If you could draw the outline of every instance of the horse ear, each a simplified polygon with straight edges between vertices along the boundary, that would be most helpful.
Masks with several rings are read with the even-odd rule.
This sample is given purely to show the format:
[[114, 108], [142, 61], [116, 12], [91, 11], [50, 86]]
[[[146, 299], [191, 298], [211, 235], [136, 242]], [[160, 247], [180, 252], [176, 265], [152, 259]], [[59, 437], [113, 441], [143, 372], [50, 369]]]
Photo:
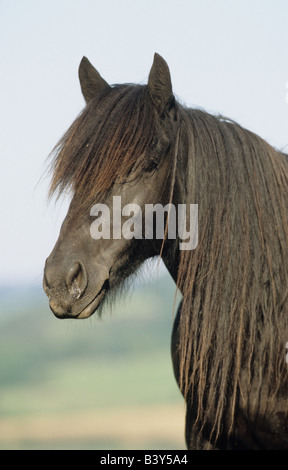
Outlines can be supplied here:
[[150, 96], [159, 113], [162, 114], [165, 109], [170, 103], [173, 96], [172, 86], [170, 73], [169, 68], [166, 62], [159, 54], [155, 53], [154, 58], [153, 64], [151, 68], [148, 80], [148, 88]]
[[83, 57], [79, 66], [78, 72], [81, 88], [84, 98], [87, 104], [94, 96], [97, 92], [105, 88], [110, 87], [109, 85], [101, 76], [86, 57]]

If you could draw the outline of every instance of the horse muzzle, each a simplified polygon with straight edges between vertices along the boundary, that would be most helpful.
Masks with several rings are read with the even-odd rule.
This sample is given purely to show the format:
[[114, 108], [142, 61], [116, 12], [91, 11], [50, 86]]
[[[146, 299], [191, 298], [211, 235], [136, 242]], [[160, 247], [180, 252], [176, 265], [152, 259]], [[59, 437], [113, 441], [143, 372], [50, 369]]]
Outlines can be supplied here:
[[84, 265], [81, 261], [73, 261], [70, 266], [64, 265], [59, 269], [56, 262], [48, 258], [45, 264], [43, 282], [43, 288], [49, 299], [49, 304], [50, 308], [56, 317], [61, 319], [68, 318], [87, 318], [95, 312], [104, 298], [106, 293], [109, 288], [109, 279], [106, 277], [98, 282], [93, 283], [94, 287], [92, 292], [88, 287], [88, 275]]

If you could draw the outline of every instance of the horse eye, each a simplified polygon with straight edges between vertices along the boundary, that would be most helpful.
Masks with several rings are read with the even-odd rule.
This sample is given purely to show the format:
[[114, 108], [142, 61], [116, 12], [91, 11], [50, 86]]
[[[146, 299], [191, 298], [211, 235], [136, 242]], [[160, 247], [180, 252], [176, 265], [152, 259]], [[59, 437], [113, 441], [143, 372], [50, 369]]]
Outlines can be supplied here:
[[155, 160], [151, 160], [147, 163], [146, 170], [147, 172], [151, 172], [157, 169], [158, 165], [158, 162]]

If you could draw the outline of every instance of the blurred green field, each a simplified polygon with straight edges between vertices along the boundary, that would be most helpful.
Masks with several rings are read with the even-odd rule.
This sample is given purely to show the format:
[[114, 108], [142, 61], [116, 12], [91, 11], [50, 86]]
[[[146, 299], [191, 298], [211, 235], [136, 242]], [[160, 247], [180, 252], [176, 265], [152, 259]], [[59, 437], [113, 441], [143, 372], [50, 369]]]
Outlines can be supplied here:
[[0, 449], [184, 449], [184, 404], [174, 378], [170, 354], [170, 341], [173, 322], [173, 307], [175, 286], [171, 279], [165, 275], [134, 288], [129, 295], [117, 302], [111, 311], [107, 307], [101, 319], [96, 315], [87, 320], [57, 320], [49, 309], [47, 300], [40, 286], [4, 287], [0, 288]]

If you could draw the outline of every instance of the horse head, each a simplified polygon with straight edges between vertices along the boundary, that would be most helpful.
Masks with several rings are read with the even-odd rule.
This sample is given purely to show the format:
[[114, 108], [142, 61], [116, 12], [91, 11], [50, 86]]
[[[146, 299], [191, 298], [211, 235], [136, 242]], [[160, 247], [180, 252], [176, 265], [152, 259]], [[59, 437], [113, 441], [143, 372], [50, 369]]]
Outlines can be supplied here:
[[50, 307], [57, 317], [87, 318], [95, 312], [109, 292], [114, 292], [146, 259], [160, 254], [164, 236], [155, 236], [156, 228], [148, 224], [144, 206], [158, 204], [165, 206], [171, 199], [171, 180], [173, 176], [173, 147], [177, 126], [177, 111], [173, 95], [170, 74], [167, 63], [156, 53], [147, 86], [124, 85], [111, 87], [84, 56], [79, 67], [80, 84], [87, 106], [59, 144], [55, 160], [51, 192], [62, 191], [69, 186], [72, 191], [72, 200], [54, 249], [46, 261], [44, 273], [44, 289], [50, 300]]

